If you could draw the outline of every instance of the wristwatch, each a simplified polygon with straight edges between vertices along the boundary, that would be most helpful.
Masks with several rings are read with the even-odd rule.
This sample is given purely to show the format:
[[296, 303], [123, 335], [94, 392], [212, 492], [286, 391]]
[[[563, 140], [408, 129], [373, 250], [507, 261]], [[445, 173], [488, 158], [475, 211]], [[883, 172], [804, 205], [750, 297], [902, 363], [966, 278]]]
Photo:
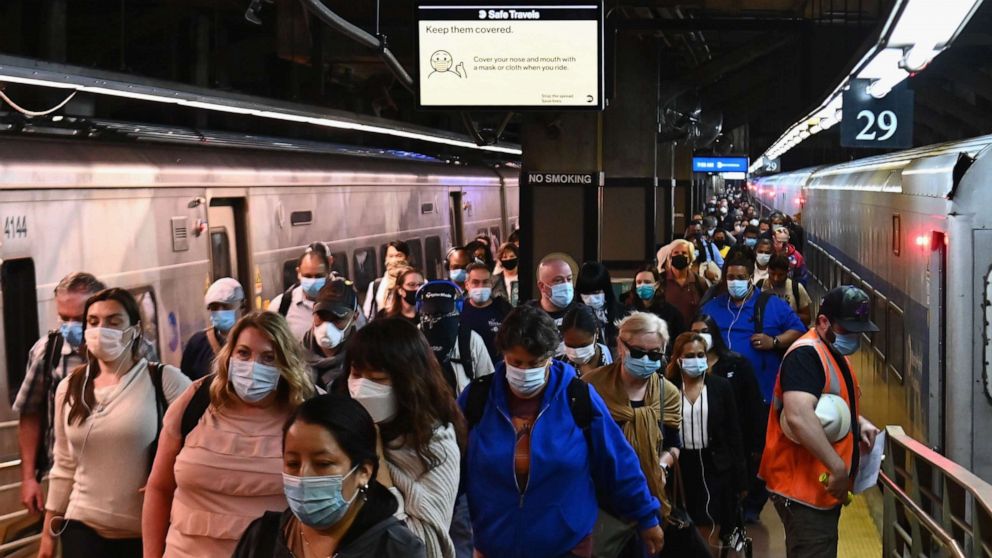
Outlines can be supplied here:
[[773, 345], [772, 343], [773, 348], [777, 348], [779, 344], [779, 340], [776, 335], [772, 337], [773, 341]]

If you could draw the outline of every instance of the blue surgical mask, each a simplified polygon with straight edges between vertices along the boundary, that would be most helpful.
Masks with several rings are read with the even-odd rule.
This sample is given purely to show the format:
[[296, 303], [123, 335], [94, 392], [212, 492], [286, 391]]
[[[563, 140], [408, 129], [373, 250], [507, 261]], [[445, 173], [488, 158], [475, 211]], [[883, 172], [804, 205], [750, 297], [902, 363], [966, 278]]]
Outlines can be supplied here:
[[340, 521], [359, 494], [357, 489], [350, 501], [344, 498], [342, 489], [343, 481], [357, 469], [357, 465], [345, 475], [312, 476], [299, 477], [283, 473], [283, 483], [284, 493], [292, 513], [305, 525], [318, 529], [326, 529]]
[[755, 238], [749, 237], [744, 239], [744, 245], [748, 247], [753, 248], [755, 247], [757, 243], [757, 239]]
[[78, 347], [83, 343], [83, 325], [81, 322], [73, 321], [68, 321], [61, 324], [59, 328], [61, 334], [65, 340], [73, 348]]
[[238, 396], [243, 400], [250, 403], [258, 402], [276, 390], [280, 376], [279, 370], [275, 367], [248, 360], [242, 360], [235, 358], [231, 358], [228, 367], [229, 380]]
[[551, 295], [550, 300], [557, 308], [567, 308], [571, 303], [574, 296], [574, 288], [571, 281], [551, 286]]
[[681, 358], [680, 360], [681, 370], [691, 377], [700, 377], [705, 373], [708, 367], [707, 360], [705, 357], [695, 357], [691, 358]]
[[636, 293], [638, 297], [643, 300], [649, 300], [653, 298], [656, 291], [656, 287], [652, 284], [644, 284], [636, 287]]
[[300, 277], [300, 284], [305, 294], [310, 298], [315, 298], [326, 282], [326, 277], [312, 278]]
[[544, 386], [546, 382], [547, 369], [547, 365], [543, 365], [539, 367], [527, 369], [521, 368], [506, 364], [506, 377], [509, 384], [516, 394], [524, 398], [529, 398], [537, 394]]
[[236, 321], [236, 310], [219, 310], [210, 312], [210, 320], [213, 327], [221, 332], [226, 333], [232, 329]]
[[633, 358], [628, 352], [624, 360], [624, 366], [630, 374], [638, 378], [643, 379], [648, 378], [659, 370], [662, 363], [660, 360], [656, 361], [652, 360], [646, 355], [638, 359]]
[[857, 352], [860, 346], [861, 335], [858, 333], [849, 333], [845, 334], [835, 333], [835, 339], [833, 343], [834, 348], [843, 355], [851, 355]]
[[449, 276], [450, 280], [454, 282], [459, 284], [464, 283], [467, 278], [467, 271], [463, 268], [461, 269], [453, 269], [449, 271]]
[[747, 295], [750, 288], [750, 282], [747, 280], [728, 280], [727, 282], [728, 290], [731, 296], [736, 299], [740, 299]]
[[487, 287], [481, 287], [477, 288], [473, 288], [469, 290], [469, 294], [470, 298], [474, 303], [479, 304], [484, 304], [490, 300], [492, 292], [492, 289]]

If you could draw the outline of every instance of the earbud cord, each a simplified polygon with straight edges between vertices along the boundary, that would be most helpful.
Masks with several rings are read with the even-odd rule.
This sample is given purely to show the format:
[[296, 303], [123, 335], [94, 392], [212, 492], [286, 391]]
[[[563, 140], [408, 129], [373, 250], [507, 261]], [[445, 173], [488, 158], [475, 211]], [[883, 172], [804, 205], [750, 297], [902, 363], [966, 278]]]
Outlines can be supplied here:
[[[743, 311], [743, 309], [748, 299], [752, 292], [750, 285], [748, 291], [745, 295], [735, 317], [728, 328], [727, 336], [728, 344], [728, 349], [732, 351], [733, 349], [732, 342], [733, 336], [732, 334], [734, 326], [739, 319]], [[730, 308], [730, 302], [731, 298], [728, 292], [727, 308], [728, 312], [733, 312]]]

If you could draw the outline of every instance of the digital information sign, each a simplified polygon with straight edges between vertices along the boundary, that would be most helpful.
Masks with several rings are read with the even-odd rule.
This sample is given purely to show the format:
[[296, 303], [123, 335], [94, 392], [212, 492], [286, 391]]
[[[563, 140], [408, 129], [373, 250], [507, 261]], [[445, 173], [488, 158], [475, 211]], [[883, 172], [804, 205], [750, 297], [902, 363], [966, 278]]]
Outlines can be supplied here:
[[602, 40], [603, 34], [603, 12], [601, 3], [585, 1], [554, 4], [540, 1], [475, 5], [467, 2], [424, 1], [418, 5], [418, 64], [419, 106], [431, 109], [602, 109], [604, 101]]
[[693, 172], [717, 173], [738, 172], [747, 172], [749, 165], [749, 159], [745, 157], [693, 157], [692, 164]]

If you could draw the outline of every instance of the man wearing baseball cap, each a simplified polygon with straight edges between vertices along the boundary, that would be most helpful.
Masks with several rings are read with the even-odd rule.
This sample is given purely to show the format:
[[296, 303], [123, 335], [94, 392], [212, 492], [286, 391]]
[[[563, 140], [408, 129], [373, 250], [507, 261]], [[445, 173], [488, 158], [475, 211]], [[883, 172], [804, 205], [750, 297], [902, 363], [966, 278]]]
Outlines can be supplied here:
[[237, 280], [228, 277], [216, 280], [208, 289], [204, 297], [204, 303], [210, 315], [209, 319], [211, 327], [197, 332], [189, 339], [183, 352], [180, 369], [194, 381], [211, 373], [214, 357], [226, 341], [226, 335], [233, 327], [245, 308], [245, 296], [243, 288]]
[[[839, 514], [859, 467], [860, 456], [874, 445], [879, 429], [859, 414], [859, 386], [848, 357], [859, 349], [861, 334], [879, 330], [869, 319], [871, 305], [868, 295], [854, 286], [842, 286], [829, 291], [820, 304], [814, 327], [792, 344], [784, 357], [776, 382], [759, 476], [764, 479], [778, 513], [785, 527], [788, 558], [835, 558], [837, 554]], [[815, 412], [818, 400], [828, 394], [842, 398], [851, 415], [850, 430], [834, 443], [828, 438]], [[787, 421], [796, 442], [791, 441], [783, 432], [782, 421]], [[819, 479], [826, 474], [826, 483]]]
[[484, 341], [480, 335], [461, 322], [461, 313], [464, 302], [464, 293], [453, 281], [437, 280], [426, 283], [417, 292], [418, 309], [420, 317], [420, 327], [442, 368], [442, 373], [452, 390], [453, 396], [457, 397], [473, 379], [493, 373], [494, 367]]
[[311, 328], [304, 334], [302, 343], [319, 386], [329, 389], [333, 382], [346, 374], [344, 370], [345, 352], [345, 341], [352, 332], [363, 325], [359, 318], [361, 313], [354, 285], [351, 281], [340, 278], [332, 278], [319, 290], [314, 301]]

